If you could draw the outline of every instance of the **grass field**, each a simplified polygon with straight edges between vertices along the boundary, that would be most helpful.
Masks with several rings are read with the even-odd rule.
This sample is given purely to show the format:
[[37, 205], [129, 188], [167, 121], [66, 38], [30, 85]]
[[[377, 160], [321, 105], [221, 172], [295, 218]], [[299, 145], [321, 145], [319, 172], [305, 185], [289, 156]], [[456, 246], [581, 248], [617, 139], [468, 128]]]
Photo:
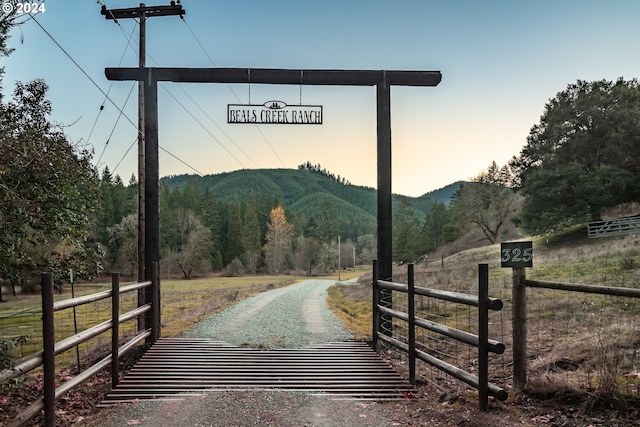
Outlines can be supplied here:
[[[289, 285], [309, 278], [304, 276], [244, 276], [242, 277], [212, 277], [189, 280], [161, 280], [161, 307], [162, 336], [168, 337], [176, 336], [203, 319], [257, 293]], [[21, 295], [17, 297], [9, 297], [7, 302], [0, 303], [0, 339], [6, 342], [17, 337], [28, 337], [28, 341], [8, 349], [16, 360], [42, 350], [41, 295]], [[95, 325], [111, 319], [111, 306], [110, 299], [101, 301], [77, 307], [75, 311], [69, 308], [55, 313], [56, 342]], [[82, 360], [103, 355], [107, 352], [110, 344], [110, 332], [106, 332], [79, 347], [79, 351], [70, 350], [58, 356], [55, 362], [61, 366], [67, 366], [76, 362], [79, 354]], [[79, 284], [74, 285], [74, 293], [76, 297], [111, 289], [110, 282]], [[137, 306], [137, 292], [121, 295], [121, 315]], [[121, 339], [134, 335], [137, 329], [137, 323], [134, 319], [121, 325]], [[365, 271], [364, 267], [359, 270], [345, 271], [341, 273], [341, 280], [357, 277]], [[57, 294], [53, 297], [58, 301], [71, 298], [71, 288], [67, 285], [62, 294]], [[337, 275], [313, 278], [337, 279]], [[129, 284], [122, 282], [121, 287]]]

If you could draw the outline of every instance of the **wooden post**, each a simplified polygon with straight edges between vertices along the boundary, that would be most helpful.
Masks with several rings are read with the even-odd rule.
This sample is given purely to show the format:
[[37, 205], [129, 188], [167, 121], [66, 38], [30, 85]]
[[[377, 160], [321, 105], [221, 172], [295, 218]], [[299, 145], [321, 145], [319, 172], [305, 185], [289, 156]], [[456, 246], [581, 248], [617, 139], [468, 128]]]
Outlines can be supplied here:
[[[377, 85], [377, 183], [377, 253], [379, 265], [378, 279], [392, 281], [392, 215], [391, 156], [391, 137], [390, 86], [387, 81], [386, 72], [383, 71], [382, 79]], [[392, 331], [392, 319], [389, 315], [383, 314], [380, 321], [380, 332], [391, 337]], [[380, 290], [380, 301], [381, 305], [388, 308], [392, 307], [391, 290]]]
[[373, 260], [373, 267], [372, 290], [372, 347], [374, 351], [377, 351], [377, 347], [379, 327], [379, 315], [380, 315], [378, 307], [379, 301], [378, 276], [378, 264], [377, 260]]
[[160, 292], [159, 273], [158, 262], [153, 263], [152, 270], [152, 293], [153, 297], [152, 304], [152, 317], [153, 319], [151, 337], [151, 344], [155, 343], [161, 335], [160, 334], [161, 323], [160, 318]]
[[55, 391], [56, 387], [55, 380], [55, 339], [54, 316], [54, 299], [53, 278], [51, 273], [42, 273], [41, 278], [43, 334], [43, 368], [44, 372], [43, 381], [44, 427], [51, 427], [55, 426]]
[[489, 310], [488, 303], [488, 264], [479, 264], [478, 302], [479, 300], [478, 311], [478, 377], [479, 409], [482, 411], [488, 411], [488, 353], [488, 314]]
[[514, 389], [522, 391], [526, 384], [527, 356], [526, 350], [527, 332], [526, 317], [527, 319], [526, 302], [526, 287], [523, 282], [525, 278], [525, 267], [513, 268], [512, 299], [513, 303], [512, 324], [513, 350], [513, 381]]
[[111, 374], [112, 388], [116, 387], [119, 381], [119, 322], [120, 300], [120, 288], [119, 279], [120, 281], [119, 273], [112, 273], [112, 319], [111, 366]]
[[[146, 216], [145, 227], [145, 281], [153, 281], [153, 264], [159, 262], [160, 257], [159, 224], [159, 160], [158, 125], [157, 81], [151, 69], [147, 69], [148, 73], [144, 81], [145, 117], [145, 162], [146, 166], [145, 179], [145, 212]], [[159, 280], [155, 286], [145, 288], [145, 303], [153, 302], [156, 298], [152, 293], [159, 291]], [[145, 328], [155, 329], [153, 314], [149, 310], [145, 316]], [[151, 342], [153, 338], [148, 338], [147, 343]]]
[[410, 263], [408, 267], [408, 340], [409, 348], [408, 355], [409, 371], [410, 383], [415, 386], [416, 384], [416, 353], [415, 324], [415, 294], [414, 271], [414, 264]]

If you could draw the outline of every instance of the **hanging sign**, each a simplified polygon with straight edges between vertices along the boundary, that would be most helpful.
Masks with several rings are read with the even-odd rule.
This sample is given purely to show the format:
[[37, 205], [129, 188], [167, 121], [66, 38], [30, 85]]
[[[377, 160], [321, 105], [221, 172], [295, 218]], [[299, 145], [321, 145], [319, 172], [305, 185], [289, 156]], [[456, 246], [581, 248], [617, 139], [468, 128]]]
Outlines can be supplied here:
[[323, 107], [320, 105], [288, 105], [282, 101], [269, 101], [262, 104], [228, 104], [227, 109], [227, 122], [231, 124], [313, 124], [317, 125], [322, 124], [323, 116]]

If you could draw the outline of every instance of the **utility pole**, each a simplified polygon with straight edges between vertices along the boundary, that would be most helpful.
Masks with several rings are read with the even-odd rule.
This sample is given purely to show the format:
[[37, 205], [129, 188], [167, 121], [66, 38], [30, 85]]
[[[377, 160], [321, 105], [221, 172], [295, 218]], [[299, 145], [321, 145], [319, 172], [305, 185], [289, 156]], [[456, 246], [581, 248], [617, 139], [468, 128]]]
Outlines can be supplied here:
[[338, 279], [340, 282], [341, 278], [341, 238], [339, 234], [338, 236]]
[[[144, 81], [139, 81], [138, 86], [138, 214], [138, 244], [137, 248], [138, 272], [138, 281], [151, 280], [150, 271], [145, 272], [146, 260], [146, 250], [145, 246], [146, 224], [146, 173], [147, 169], [145, 151], [145, 118]], [[101, 9], [101, 13], [107, 19], [115, 22], [119, 19], [139, 19], [139, 68], [146, 68], [146, 19], [150, 17], [179, 15], [182, 19], [186, 12], [178, 0], [177, 4], [172, 0], [168, 6], [147, 6], [141, 2], [139, 7], [115, 9], [107, 9], [104, 4]], [[150, 295], [151, 287], [148, 287], [144, 290], [140, 290], [138, 296], [140, 306], [152, 300]], [[139, 331], [145, 328], [144, 322], [139, 322]]]

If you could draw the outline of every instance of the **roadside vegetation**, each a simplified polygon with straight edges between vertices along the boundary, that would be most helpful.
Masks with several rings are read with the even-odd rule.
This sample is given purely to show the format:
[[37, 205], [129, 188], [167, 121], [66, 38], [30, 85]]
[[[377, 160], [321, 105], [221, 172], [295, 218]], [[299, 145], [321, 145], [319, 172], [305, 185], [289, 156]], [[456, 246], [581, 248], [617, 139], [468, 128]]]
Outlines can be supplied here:
[[[544, 424], [574, 426], [601, 425], [636, 426], [640, 399], [640, 332], [639, 301], [629, 298], [615, 298], [597, 295], [529, 289], [528, 382], [523, 394], [510, 392], [510, 399], [503, 404], [494, 400], [489, 414], [477, 415], [491, 420], [491, 414], [521, 425], [540, 425]], [[527, 278], [604, 286], [640, 288], [640, 235], [605, 239], [587, 239], [584, 227], [574, 227], [563, 231], [534, 238], [534, 267], [527, 270]], [[450, 256], [416, 264], [416, 286], [473, 293], [477, 284], [477, 264], [488, 263], [490, 267], [490, 296], [502, 298], [505, 303], [504, 319], [497, 313], [491, 313], [490, 336], [507, 343], [507, 357], [493, 357], [490, 367], [490, 378], [510, 384], [511, 370], [509, 348], [511, 330], [510, 317], [511, 270], [499, 267], [500, 245], [488, 245], [459, 252]], [[451, 410], [451, 406], [468, 408], [464, 412], [475, 412], [476, 393], [452, 379], [442, 380], [447, 376], [424, 364], [418, 364], [419, 391], [426, 399], [409, 406], [426, 414], [445, 414], [453, 425], [480, 425], [461, 421], [462, 415]], [[361, 277], [357, 284], [335, 286], [329, 293], [329, 303], [347, 327], [367, 340], [371, 340], [371, 273]], [[426, 318], [433, 319], [452, 327], [465, 329], [473, 326], [468, 310], [432, 305], [425, 301], [417, 301], [416, 306]], [[426, 341], [430, 351], [448, 355], [446, 360], [469, 363], [468, 347], [444, 343], [447, 339]], [[404, 354], [386, 350], [385, 354], [400, 371], [406, 369]], [[393, 281], [406, 283], [406, 266], [395, 266]], [[417, 420], [410, 420], [408, 425], [426, 425]]]

